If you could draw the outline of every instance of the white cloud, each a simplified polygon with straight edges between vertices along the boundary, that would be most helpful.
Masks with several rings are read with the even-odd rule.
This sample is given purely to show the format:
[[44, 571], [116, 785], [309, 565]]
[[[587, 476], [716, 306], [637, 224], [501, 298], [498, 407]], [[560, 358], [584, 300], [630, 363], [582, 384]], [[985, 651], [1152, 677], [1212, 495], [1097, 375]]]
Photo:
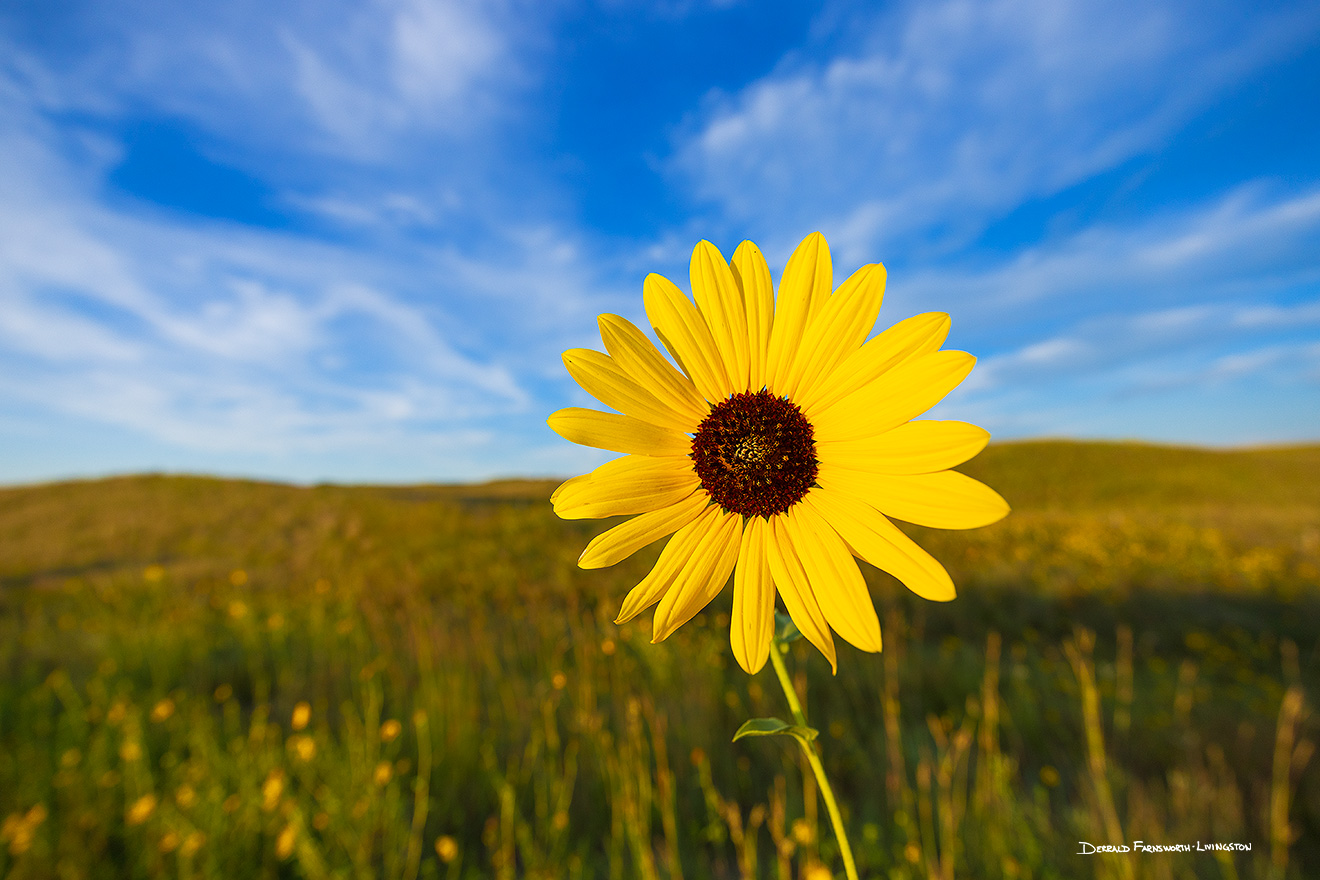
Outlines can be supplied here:
[[487, 75], [508, 60], [493, 22], [482, 19], [482, 6], [432, 0], [403, 0], [395, 11], [392, 29], [393, 57], [393, 78], [399, 93], [415, 105], [444, 107], [466, 92], [475, 80]]
[[36, 102], [47, 110], [73, 110], [105, 118], [146, 114], [186, 119], [228, 146], [237, 162], [254, 154], [327, 154], [372, 162], [396, 162], [416, 148], [416, 139], [446, 137], [456, 144], [479, 140], [526, 84], [525, 64], [534, 56], [517, 50], [531, 29], [527, 18], [505, 3], [464, 0], [377, 0], [280, 4], [276, 6], [242, 1], [204, 6], [150, 5], [123, 0], [71, 12], [70, 34], [82, 26], [100, 35], [90, 47], [54, 49], [41, 59], [0, 32], [0, 73], [6, 67]]
[[[966, 392], [982, 392], [1025, 384], [1037, 386], [1057, 385], [1115, 375], [1136, 365], [1191, 359], [1195, 367], [1179, 367], [1173, 382], [1181, 385], [1189, 375], [1203, 379], [1245, 375], [1279, 363], [1280, 352], [1320, 351], [1320, 342], [1274, 343], [1252, 349], [1249, 355], [1237, 353], [1216, 356], [1214, 352], [1256, 343], [1280, 329], [1320, 337], [1320, 299], [1291, 306], [1270, 308], [1271, 320], [1265, 323], [1252, 318], [1261, 309], [1248, 305], [1201, 306], [1084, 320], [1065, 334], [1030, 343], [1015, 350], [982, 359], [966, 385]], [[1142, 383], [1154, 381], [1147, 374]]]
[[889, 281], [888, 301], [919, 312], [935, 308], [957, 312], [968, 325], [998, 328], [1015, 325], [1027, 326], [1142, 311], [1159, 314], [1165, 324], [1191, 321], [1209, 303], [1236, 303], [1244, 309], [1235, 319], [1244, 325], [1273, 322], [1274, 306], [1258, 300], [1320, 285], [1320, 266], [1315, 256], [1320, 245], [1320, 189], [1276, 196], [1262, 184], [1247, 184], [1213, 201], [1181, 211], [1156, 213], [1128, 225], [1094, 225], [1065, 238], [1022, 248], [1001, 262], [913, 270]]
[[933, 269], [890, 277], [886, 311], [895, 318], [936, 308], [953, 314], [952, 347], [964, 347], [981, 357], [971, 375], [935, 413], [936, 417], [968, 419], [985, 425], [1000, 436], [1123, 436], [1186, 442], [1241, 443], [1270, 439], [1312, 439], [1320, 434], [1320, 411], [1308, 403], [1320, 393], [1320, 193], [1313, 191], [1266, 199], [1260, 186], [1252, 186], [1183, 212], [1153, 216], [1126, 227], [1093, 227], [1061, 241], [1038, 245], [988, 267]]
[[319, 243], [293, 235], [217, 223], [178, 224], [173, 218], [129, 213], [100, 204], [90, 182], [58, 153], [51, 130], [0, 81], [0, 306], [0, 399], [120, 428], [188, 449], [286, 454], [301, 449], [371, 447], [409, 434], [422, 444], [430, 437], [472, 437], [484, 420], [527, 409], [529, 396], [496, 347], [470, 346], [466, 338], [500, 318], [486, 313], [467, 314], [444, 294], [428, 302], [404, 280], [417, 268], [345, 245]]
[[[714, 203], [734, 222], [750, 225], [769, 241], [821, 227], [846, 261], [862, 261], [883, 244], [936, 251], [958, 245], [991, 218], [1035, 197], [1048, 195], [1159, 144], [1182, 122], [1246, 73], [1292, 52], [1320, 29], [1315, 8], [1207, 16], [1199, 4], [1098, 3], [1087, 0], [945, 0], [904, 4], [876, 17], [862, 50], [815, 65], [787, 59], [778, 70], [731, 96], [716, 95], [680, 136], [670, 170], [701, 198]], [[775, 241], [770, 250], [787, 252], [792, 241]]]

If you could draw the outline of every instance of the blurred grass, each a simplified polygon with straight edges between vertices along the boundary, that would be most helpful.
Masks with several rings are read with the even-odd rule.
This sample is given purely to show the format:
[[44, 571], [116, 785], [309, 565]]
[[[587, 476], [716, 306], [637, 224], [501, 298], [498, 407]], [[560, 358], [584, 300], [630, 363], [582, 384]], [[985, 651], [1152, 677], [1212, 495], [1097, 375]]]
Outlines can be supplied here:
[[[803, 876], [837, 855], [790, 749], [728, 738], [749, 715], [784, 714], [769, 671], [750, 679], [730, 660], [727, 593], [661, 646], [649, 644], [649, 616], [621, 628], [611, 622], [625, 593], [653, 563], [658, 546], [605, 571], [583, 572], [573, 564], [588, 539], [611, 523], [558, 521], [546, 502], [552, 482], [509, 481], [481, 486], [299, 487], [193, 477], [141, 476], [0, 489], [0, 875], [16, 877]], [[864, 565], [886, 632], [882, 656], [840, 648], [840, 676], [804, 649], [792, 656], [866, 875], [902, 877], [1303, 877], [1320, 875], [1320, 777], [1311, 758], [1320, 724], [1311, 709], [1320, 679], [1320, 446], [1225, 452], [1119, 444], [1043, 442], [994, 445], [962, 470], [995, 486], [1015, 507], [1007, 521], [975, 532], [908, 531], [950, 569], [961, 594], [952, 604], [926, 603]], [[1251, 842], [1251, 852], [1077, 857], [1078, 844]]]

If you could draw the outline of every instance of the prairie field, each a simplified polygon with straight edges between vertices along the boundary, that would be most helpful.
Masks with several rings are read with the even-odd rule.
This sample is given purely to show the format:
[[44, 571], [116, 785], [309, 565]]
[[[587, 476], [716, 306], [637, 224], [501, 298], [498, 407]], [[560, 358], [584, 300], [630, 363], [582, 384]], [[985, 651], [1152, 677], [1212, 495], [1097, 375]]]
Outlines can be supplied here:
[[[477, 486], [303, 487], [198, 477], [139, 476], [0, 488], [0, 878], [775, 878], [843, 877], [839, 852], [806, 763], [789, 738], [730, 739], [746, 718], [788, 714], [772, 669], [747, 677], [728, 648], [730, 589], [664, 643], [651, 645], [650, 613], [615, 626], [621, 599], [657, 558], [658, 543], [611, 569], [583, 572], [574, 563], [588, 539], [615, 521], [559, 521], [549, 507], [550, 482], [512, 481]], [[802, 639], [786, 656], [840, 802], [863, 878], [1306, 878], [1320, 875], [1320, 464], [1320, 446], [1218, 452], [1127, 444], [1034, 442], [993, 445], [961, 470], [996, 487], [1015, 509], [1001, 524], [964, 532], [903, 527], [948, 567], [960, 592], [953, 603], [928, 603], [863, 563], [884, 631], [885, 651], [869, 655], [839, 643], [839, 674]], [[1191, 852], [1079, 853], [1132, 843], [1190, 846]]]

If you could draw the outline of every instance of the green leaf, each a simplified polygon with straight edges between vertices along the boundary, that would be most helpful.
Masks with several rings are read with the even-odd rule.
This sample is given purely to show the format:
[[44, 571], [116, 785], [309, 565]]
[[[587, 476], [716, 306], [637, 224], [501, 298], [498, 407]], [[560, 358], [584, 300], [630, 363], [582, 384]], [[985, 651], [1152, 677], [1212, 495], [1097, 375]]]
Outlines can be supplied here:
[[774, 639], [779, 642], [790, 643], [801, 638], [802, 634], [789, 615], [782, 612], [775, 611], [775, 630]]
[[777, 718], [755, 718], [747, 721], [738, 729], [733, 738], [735, 742], [741, 738], [749, 736], [764, 736], [783, 735], [790, 736], [796, 739], [805, 747], [818, 736], [818, 731], [812, 728], [794, 725]]

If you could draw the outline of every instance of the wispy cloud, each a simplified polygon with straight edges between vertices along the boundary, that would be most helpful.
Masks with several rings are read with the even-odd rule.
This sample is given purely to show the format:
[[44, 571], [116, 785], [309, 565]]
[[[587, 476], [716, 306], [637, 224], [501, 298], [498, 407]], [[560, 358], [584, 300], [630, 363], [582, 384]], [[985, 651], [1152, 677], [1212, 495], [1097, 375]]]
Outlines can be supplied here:
[[354, 247], [320, 243], [287, 233], [246, 229], [226, 223], [177, 224], [171, 218], [129, 214], [100, 205], [44, 136], [50, 131], [20, 104], [10, 100], [0, 141], [0, 379], [5, 395], [86, 419], [128, 427], [160, 440], [211, 450], [285, 450], [360, 443], [365, 436], [403, 431], [451, 433], [481, 418], [527, 408], [528, 394], [508, 367], [465, 345], [470, 317], [395, 287], [403, 273], [388, 261]]
[[1254, 442], [1270, 435], [1250, 418], [1212, 429], [1203, 421], [1208, 411], [1258, 407], [1267, 399], [1292, 407], [1285, 436], [1300, 439], [1320, 434], [1320, 413], [1295, 403], [1320, 389], [1320, 269], [1314, 257], [1320, 244], [1320, 196], [1313, 192], [1266, 200], [1250, 187], [1251, 199], [1236, 192], [1221, 200], [1122, 227], [1090, 228], [1068, 239], [1028, 250], [998, 264], [972, 269], [943, 268], [891, 279], [890, 314], [937, 308], [954, 312], [954, 343], [984, 354], [970, 377], [937, 412], [944, 417], [980, 419], [1005, 436], [1078, 433], [1093, 436], [1148, 436], [1176, 439], [1187, 399], [1207, 395], [1198, 423], [1181, 422], [1184, 431], [1208, 432], [1218, 442]]
[[1262, 184], [1248, 183], [1219, 198], [1179, 210], [1166, 210], [1123, 224], [1094, 224], [1061, 239], [1025, 246], [994, 262], [982, 257], [912, 271], [891, 286], [890, 301], [913, 307], [956, 309], [968, 324], [986, 326], [999, 333], [1006, 324], [1030, 334], [1066, 322], [1172, 309], [1164, 314], [1189, 316], [1208, 304], [1235, 303], [1242, 307], [1243, 320], [1267, 321], [1275, 300], [1313, 296], [1320, 285], [1320, 266], [1314, 257], [1320, 247], [1320, 190], [1279, 193]]
[[527, 79], [516, 44], [523, 34], [516, 3], [459, 0], [373, 0], [366, 2], [292, 3], [275, 8], [244, 0], [198, 7], [156, 6], [150, 12], [127, 0], [79, 8], [75, 20], [93, 40], [71, 28], [66, 42], [49, 46], [45, 60], [12, 43], [5, 47], [46, 107], [108, 112], [158, 112], [190, 119], [230, 139], [246, 139], [269, 148], [274, 140], [305, 149], [319, 131], [320, 146], [361, 154], [376, 152], [388, 139], [422, 131], [463, 134], [498, 110], [508, 89]]
[[821, 62], [787, 61], [779, 70], [731, 95], [712, 94], [708, 108], [690, 120], [679, 139], [671, 171], [727, 218], [780, 241], [781, 250], [799, 229], [821, 227], [849, 261], [900, 247], [930, 255], [963, 245], [991, 219], [1029, 199], [1049, 195], [1160, 144], [1182, 122], [1247, 73], [1296, 51], [1320, 30], [1320, 16], [1312, 4], [1265, 11], [1220, 9], [1221, 16], [1207, 16], [1201, 4], [1096, 3], [1048, 0], [943, 1], [900, 5], [865, 22], [871, 35], [860, 49]]

